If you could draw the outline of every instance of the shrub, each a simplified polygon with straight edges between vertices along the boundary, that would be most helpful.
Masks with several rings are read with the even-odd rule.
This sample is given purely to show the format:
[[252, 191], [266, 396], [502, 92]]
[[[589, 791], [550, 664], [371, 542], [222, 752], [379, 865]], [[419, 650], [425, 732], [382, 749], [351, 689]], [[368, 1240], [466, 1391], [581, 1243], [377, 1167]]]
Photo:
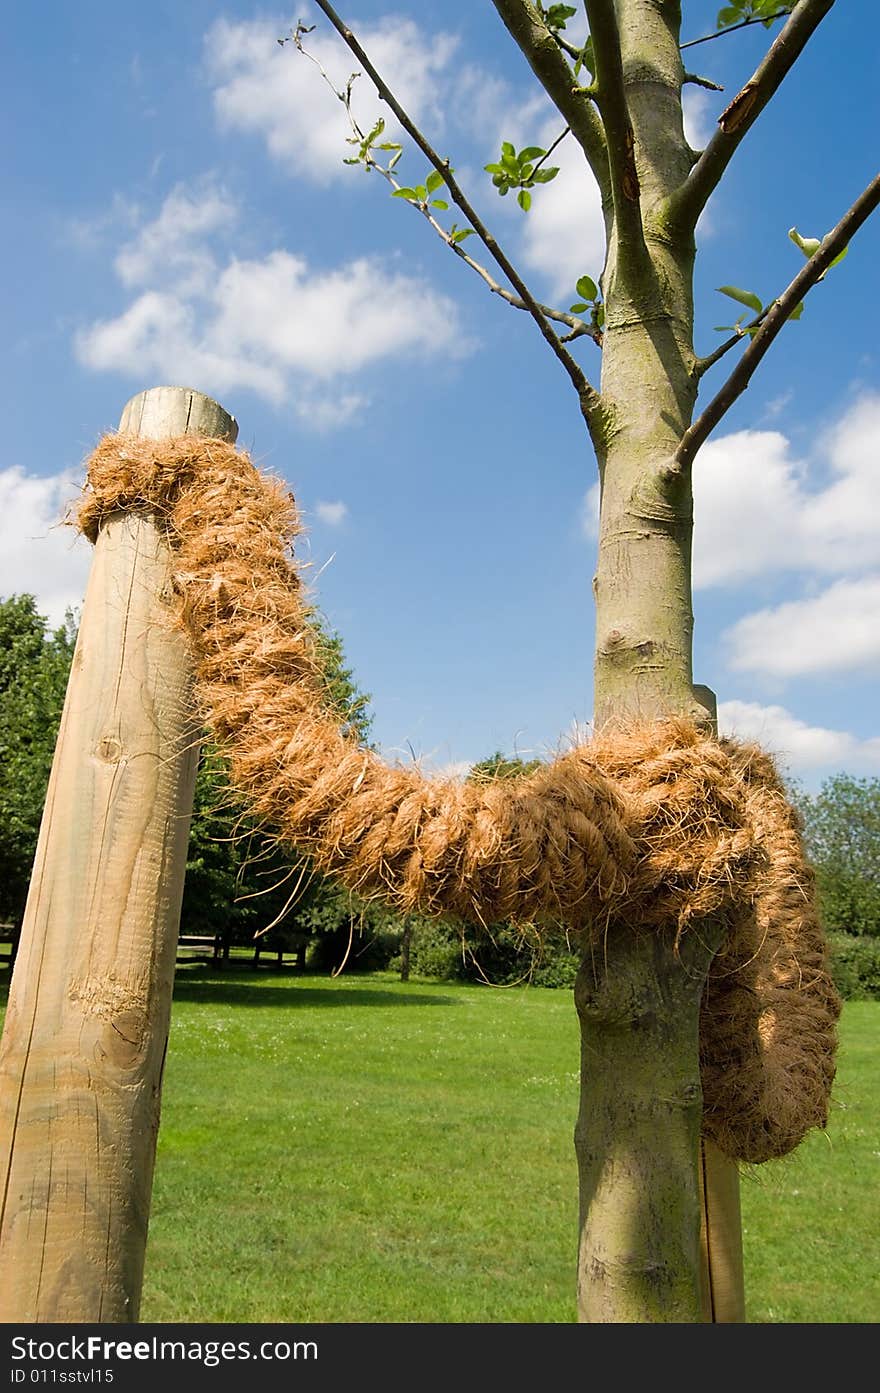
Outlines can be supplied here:
[[849, 1000], [880, 999], [880, 941], [877, 937], [832, 933], [829, 937], [832, 974], [838, 990], [843, 998]]

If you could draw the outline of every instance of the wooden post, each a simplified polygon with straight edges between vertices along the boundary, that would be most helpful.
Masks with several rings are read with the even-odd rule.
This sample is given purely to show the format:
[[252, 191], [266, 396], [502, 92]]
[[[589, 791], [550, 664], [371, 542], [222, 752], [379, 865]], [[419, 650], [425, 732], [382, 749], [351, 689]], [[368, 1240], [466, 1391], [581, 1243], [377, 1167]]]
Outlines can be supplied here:
[[[169, 550], [155, 523], [145, 515], [117, 514], [106, 521], [97, 542], [47, 796], [0, 1051], [0, 1322], [129, 1322], [137, 1319], [142, 1281], [163, 1068], [168, 1033], [176, 947], [197, 756], [198, 731], [191, 698], [191, 668], [184, 634], [173, 625]], [[192, 433], [235, 440], [237, 424], [217, 403], [192, 390], [164, 387], [140, 393], [124, 409], [119, 429], [150, 438]]]
[[[700, 1243], [701, 1291], [704, 1320], [713, 1323], [745, 1323], [744, 1270], [742, 1240], [739, 1168], [736, 1162], [725, 1155], [706, 1138], [701, 1138], [699, 1162], [701, 1225]], [[716, 693], [706, 685], [695, 685], [694, 692], [709, 714], [712, 732], [717, 739], [718, 732]]]
[[704, 1319], [712, 1323], [745, 1323], [744, 1273], [742, 1239], [739, 1172], [737, 1163], [722, 1153], [706, 1138], [701, 1139], [700, 1171], [701, 1221], [701, 1283]]

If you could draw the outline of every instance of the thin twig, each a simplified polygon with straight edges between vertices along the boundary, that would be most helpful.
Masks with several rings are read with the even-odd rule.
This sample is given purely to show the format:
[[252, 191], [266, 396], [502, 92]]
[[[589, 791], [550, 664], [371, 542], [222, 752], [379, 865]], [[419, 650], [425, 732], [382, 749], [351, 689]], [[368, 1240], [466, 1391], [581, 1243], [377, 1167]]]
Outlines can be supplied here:
[[[406, 199], [407, 204], [420, 213], [444, 244], [484, 281], [489, 290], [514, 308], [528, 312], [529, 308], [525, 301], [501, 285], [484, 266], [466, 252], [453, 233], [443, 227], [431, 212], [428, 202]], [[298, 51], [316, 67], [332, 92], [343, 105], [357, 144], [365, 144], [365, 135], [352, 111], [351, 100], [353, 81], [357, 74], [351, 76], [343, 91], [338, 90], [321, 62], [302, 42], [302, 34], [308, 31], [299, 25], [291, 37]], [[601, 348], [603, 340], [602, 331], [575, 315], [535, 301], [546, 318], [566, 325], [572, 332], [561, 337], [560, 342], [566, 343], [583, 336], [589, 337]], [[368, 148], [362, 157], [365, 168], [377, 171], [396, 192], [404, 188], [390, 166], [383, 166]], [[566, 130], [542, 157], [542, 163], [565, 136]]]
[[720, 92], [724, 91], [723, 86], [707, 78], [689, 72], [685, 72], [682, 79], [682, 85], [695, 85], [711, 91]]
[[565, 39], [559, 30], [555, 29], [548, 30], [553, 39], [560, 49], [570, 57], [576, 61], [582, 58], [582, 49]]
[[778, 298], [768, 309], [765, 317], [739, 362], [722, 387], [682, 438], [675, 459], [676, 468], [683, 470], [691, 464], [699, 448], [740, 395], [745, 391], [756, 368], [792, 312], [880, 203], [880, 173], [871, 182], [837, 224], [823, 239], [819, 248]]
[[795, 63], [818, 25], [834, 4], [834, 0], [800, 0], [754, 73], [719, 118], [718, 127], [684, 182], [668, 201], [668, 216], [672, 226], [682, 230], [692, 230], [709, 197], [716, 187], [743, 138], [772, 98]]
[[572, 132], [570, 126], [566, 126], [560, 134], [552, 143], [533, 167], [532, 176], [537, 172], [559, 145], [566, 136]]
[[462, 212], [492, 257], [508, 279], [538, 327], [540, 333], [564, 368], [578, 395], [582, 410], [587, 420], [596, 413], [601, 401], [599, 394], [588, 381], [579, 365], [553, 331], [550, 323], [524, 282], [494, 237], [484, 225], [452, 174], [449, 161], [441, 158], [413, 122], [375, 68], [357, 38], [326, 0], [313, 0], [361, 63], [375, 86], [379, 96], [386, 103], [434, 169], [441, 175], [452, 200]]
[[717, 39], [735, 31], [759, 23], [763, 24], [767, 22], [786, 17], [791, 13], [791, 7], [784, 7], [772, 15], [761, 17], [753, 17], [703, 36], [680, 45], [680, 51]]
[[733, 348], [750, 336], [750, 332], [760, 326], [768, 314], [770, 308], [768, 304], [751, 322], [735, 332], [709, 355], [697, 359], [693, 369], [693, 375], [696, 380], [700, 380], [715, 364]]

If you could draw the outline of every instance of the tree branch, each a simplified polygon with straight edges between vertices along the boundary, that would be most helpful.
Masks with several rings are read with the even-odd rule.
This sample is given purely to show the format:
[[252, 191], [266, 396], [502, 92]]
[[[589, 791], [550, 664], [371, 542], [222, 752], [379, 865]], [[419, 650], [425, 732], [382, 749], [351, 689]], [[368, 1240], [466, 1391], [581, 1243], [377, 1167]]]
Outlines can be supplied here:
[[591, 386], [579, 365], [553, 331], [548, 320], [526, 285], [493, 236], [484, 225], [455, 180], [448, 161], [441, 158], [406, 113], [373, 65], [355, 35], [341, 19], [327, 0], [313, 0], [324, 14], [362, 65], [375, 86], [379, 96], [388, 106], [432, 166], [442, 177], [452, 200], [465, 216], [524, 304], [546, 342], [565, 370], [578, 395], [582, 411], [588, 423], [596, 414], [601, 403], [599, 393]]
[[753, 75], [721, 115], [717, 130], [682, 185], [669, 200], [668, 212], [672, 226], [680, 230], [692, 231], [702, 210], [717, 185], [744, 136], [774, 95], [803, 50], [816, 28], [834, 4], [834, 0], [800, 0]]
[[675, 459], [676, 469], [683, 470], [691, 464], [698, 450], [721, 419], [747, 387], [756, 368], [792, 312], [880, 203], [880, 173], [861, 194], [839, 222], [823, 239], [819, 248], [775, 302], [769, 307], [761, 324], [739, 362], [723, 386], [682, 438]]
[[635, 156], [635, 140], [625, 93], [618, 21], [613, 0], [584, 0], [596, 64], [596, 101], [605, 126], [618, 248], [620, 256], [640, 262], [648, 258], [641, 217], [640, 192]]
[[557, 44], [555, 35], [549, 30], [531, 0], [492, 0], [501, 20], [526, 59], [539, 82], [559, 110], [584, 152], [591, 169], [599, 185], [603, 205], [607, 210], [611, 201], [611, 189], [606, 138], [602, 122], [587, 90], [577, 85], [570, 67]]

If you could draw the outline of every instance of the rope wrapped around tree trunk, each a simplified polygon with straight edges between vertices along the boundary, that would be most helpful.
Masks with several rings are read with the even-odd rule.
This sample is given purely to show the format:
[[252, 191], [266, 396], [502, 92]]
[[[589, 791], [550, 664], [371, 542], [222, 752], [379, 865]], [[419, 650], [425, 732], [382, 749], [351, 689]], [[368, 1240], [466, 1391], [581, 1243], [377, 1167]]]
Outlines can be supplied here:
[[485, 925], [507, 920], [538, 925], [542, 933], [575, 931], [585, 944], [599, 941], [609, 921], [626, 922], [635, 933], [670, 933], [677, 942], [708, 916], [722, 916], [728, 930], [725, 947], [714, 961], [703, 1002], [701, 1032], [704, 1132], [729, 1156], [753, 1163], [788, 1153], [811, 1127], [824, 1126], [833, 1076], [839, 999], [830, 980], [825, 942], [797, 821], [771, 759], [755, 746], [711, 738], [680, 719], [605, 731], [519, 779], [481, 782], [427, 777], [416, 767], [389, 764], [361, 745], [331, 713], [308, 621], [308, 605], [290, 548], [300, 529], [295, 503], [283, 483], [259, 473], [246, 454], [223, 442], [189, 436], [158, 441], [111, 434], [92, 453], [77, 525], [94, 541], [104, 518], [115, 511], [145, 511], [163, 522], [174, 554], [180, 618], [192, 642], [199, 709], [230, 764], [231, 780], [260, 820], [362, 896], [381, 896], [396, 908]]

